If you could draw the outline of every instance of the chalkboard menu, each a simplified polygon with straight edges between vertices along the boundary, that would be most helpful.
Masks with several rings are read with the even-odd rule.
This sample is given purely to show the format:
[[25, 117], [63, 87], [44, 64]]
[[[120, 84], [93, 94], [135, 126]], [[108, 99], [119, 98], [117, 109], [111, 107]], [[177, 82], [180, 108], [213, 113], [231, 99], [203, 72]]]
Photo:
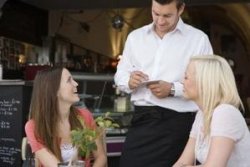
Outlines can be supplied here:
[[23, 128], [23, 92], [23, 85], [0, 85], [0, 167], [20, 167], [22, 162], [21, 159], [21, 143], [24, 129]]

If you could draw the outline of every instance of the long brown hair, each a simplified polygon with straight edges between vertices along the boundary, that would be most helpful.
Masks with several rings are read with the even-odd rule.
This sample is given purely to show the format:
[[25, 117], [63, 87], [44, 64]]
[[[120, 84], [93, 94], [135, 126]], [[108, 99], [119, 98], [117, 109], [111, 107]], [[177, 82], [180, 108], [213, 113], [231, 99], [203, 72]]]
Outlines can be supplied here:
[[[52, 68], [38, 72], [36, 76], [34, 81], [30, 109], [30, 119], [34, 120], [35, 126], [35, 135], [38, 141], [44, 144], [45, 147], [51, 152], [60, 160], [62, 161], [60, 146], [60, 140], [57, 126], [59, 118], [58, 100], [57, 95], [58, 90], [60, 85], [63, 68], [58, 67], [56, 68]], [[83, 128], [83, 127], [77, 117], [77, 111], [73, 106], [70, 109], [69, 121], [71, 126], [71, 130], [78, 128]]]

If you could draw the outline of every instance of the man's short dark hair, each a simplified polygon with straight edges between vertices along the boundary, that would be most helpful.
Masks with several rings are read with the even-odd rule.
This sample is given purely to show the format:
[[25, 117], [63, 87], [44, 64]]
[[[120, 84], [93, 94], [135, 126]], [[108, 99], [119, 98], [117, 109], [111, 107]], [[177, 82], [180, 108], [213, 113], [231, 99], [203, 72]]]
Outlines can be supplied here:
[[184, 5], [184, 0], [153, 0], [162, 5], [169, 4], [175, 1], [177, 5], [177, 9], [180, 9], [181, 6]]

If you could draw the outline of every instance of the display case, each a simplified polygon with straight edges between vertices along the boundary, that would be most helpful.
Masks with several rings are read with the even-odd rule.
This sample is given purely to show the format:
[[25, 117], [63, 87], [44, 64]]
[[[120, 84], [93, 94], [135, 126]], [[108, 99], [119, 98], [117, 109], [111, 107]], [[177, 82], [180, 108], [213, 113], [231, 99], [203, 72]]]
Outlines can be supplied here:
[[73, 78], [77, 81], [79, 85], [78, 87], [78, 91], [80, 94], [81, 101], [82, 105], [84, 105], [93, 112], [129, 112], [133, 110], [133, 108], [130, 103], [129, 99], [130, 97], [129, 95], [119, 91], [118, 90], [115, 85], [113, 79], [113, 74], [108, 74], [88, 73], [72, 72]]
[[[112, 167], [113, 165], [114, 167], [118, 166], [119, 160], [122, 150], [123, 145], [128, 128], [130, 126], [130, 122], [133, 114], [133, 108], [129, 103], [129, 95], [123, 93], [117, 92], [117, 88], [115, 87], [113, 79], [113, 75], [109, 74], [100, 74], [92, 73], [94, 74], [86, 73], [72, 72], [73, 78], [79, 83], [78, 90], [81, 99], [79, 103], [78, 102], [78, 107], [85, 107], [89, 109], [93, 113], [94, 117], [103, 116], [106, 112], [110, 112], [109, 116], [113, 118], [121, 127], [117, 129], [106, 129], [106, 145], [108, 160], [108, 166]], [[123, 105], [125, 106], [120, 108], [116, 106], [120, 106]]]
[[[73, 77], [78, 83], [78, 91], [80, 95], [80, 102], [76, 105], [79, 107], [88, 108], [92, 112], [94, 116], [100, 116], [106, 113], [106, 112], [110, 112], [110, 116], [120, 124], [121, 128], [126, 128], [129, 126], [131, 117], [133, 113], [133, 108], [129, 101], [130, 97], [126, 94], [117, 92], [117, 88], [115, 87], [113, 79], [113, 75], [109, 74], [84, 73], [76, 72], [72, 72]], [[120, 134], [127, 132], [124, 130], [120, 132], [112, 132], [115, 133], [122, 133]]]
[[78, 88], [78, 92], [80, 93], [80, 97], [81, 99], [80, 104], [84, 107], [86, 107], [93, 112], [102, 113], [109, 112], [113, 112], [114, 100], [115, 96], [115, 92], [113, 80], [113, 75], [107, 74], [108, 75], [103, 74], [87, 73], [76, 72], [72, 72], [73, 78], [77, 81], [79, 85]]

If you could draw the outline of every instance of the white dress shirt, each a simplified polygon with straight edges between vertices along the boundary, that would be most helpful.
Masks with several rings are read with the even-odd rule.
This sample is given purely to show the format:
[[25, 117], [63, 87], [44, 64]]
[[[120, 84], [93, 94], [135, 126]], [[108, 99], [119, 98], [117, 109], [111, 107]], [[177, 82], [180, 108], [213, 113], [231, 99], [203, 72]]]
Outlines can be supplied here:
[[[135, 30], [129, 34], [125, 46], [122, 57], [117, 67], [117, 71], [115, 75], [115, 82], [119, 89], [128, 93], [131, 93], [131, 100], [135, 105], [154, 106], [154, 105], [175, 110], [181, 112], [194, 111], [198, 109], [196, 105], [193, 102], [185, 100], [182, 96], [183, 92], [183, 86], [181, 82], [184, 77], [185, 70], [189, 62], [190, 57], [197, 55], [207, 55], [213, 53], [211, 45], [206, 34], [199, 30], [191, 26], [186, 24], [179, 18], [176, 28], [172, 31], [164, 35], [162, 39], [154, 32], [154, 24], [152, 23], [141, 28]], [[140, 70], [149, 76], [149, 80], [162, 80], [174, 83], [175, 89], [175, 97], [168, 97], [160, 99], [154, 96], [148, 88], [144, 87], [139, 87], [134, 90], [129, 90], [128, 84], [130, 73], [136, 70]]]

